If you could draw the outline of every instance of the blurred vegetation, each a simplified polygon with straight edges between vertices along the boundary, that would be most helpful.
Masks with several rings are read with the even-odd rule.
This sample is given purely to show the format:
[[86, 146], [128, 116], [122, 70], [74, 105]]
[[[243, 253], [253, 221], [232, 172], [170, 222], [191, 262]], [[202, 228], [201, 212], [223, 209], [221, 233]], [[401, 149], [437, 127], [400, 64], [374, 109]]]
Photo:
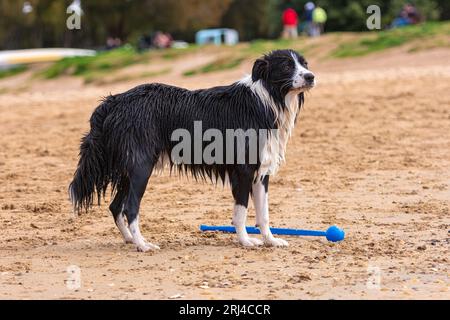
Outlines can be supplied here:
[[[415, 40], [426, 40], [438, 35], [443, 35], [450, 36], [450, 23], [442, 23], [430, 22], [425, 24], [409, 26], [397, 29], [387, 30], [375, 33], [369, 37], [370, 36], [364, 37], [355, 41], [341, 43], [338, 47], [331, 55], [339, 58], [348, 57], [360, 56], [398, 46], [402, 45]], [[446, 43], [437, 42], [433, 38], [435, 45], [445, 46], [450, 44], [448, 40]]]
[[72, 57], [63, 59], [55, 63], [41, 73], [42, 76], [48, 79], [55, 78], [62, 75], [71, 75], [88, 77], [90, 73], [99, 73], [108, 72], [134, 64], [143, 61], [143, 56], [136, 53], [134, 49], [127, 47], [119, 49], [101, 52], [95, 56], [77, 57]]
[[[196, 31], [204, 28], [225, 27], [236, 28], [240, 33], [241, 39], [245, 41], [263, 38], [277, 38], [281, 31], [281, 12], [288, 6], [294, 7], [302, 17], [304, 5], [308, 0], [94, 0], [81, 0], [84, 13], [81, 19], [81, 30], [70, 30], [66, 29], [67, 9], [72, 0], [28, 0], [33, 7], [33, 11], [27, 14], [21, 13], [25, 0], [0, 0], [0, 49], [11, 49], [41, 47], [79, 47], [100, 48], [105, 45], [107, 37], [118, 37], [125, 42], [136, 43], [141, 35], [159, 30], [171, 33], [177, 39], [193, 41]], [[327, 31], [366, 31], [367, 5], [376, 4], [381, 7], [383, 26], [387, 26], [399, 14], [401, 7], [408, 1], [402, 0], [317, 0], [316, 3], [326, 9], [329, 17], [326, 28]], [[437, 20], [450, 19], [450, 0], [410, 0], [427, 20]]]
[[0, 70], [0, 79], [16, 75], [21, 73], [27, 70], [28, 69], [27, 66], [21, 65], [19, 65], [12, 68], [4, 70]]

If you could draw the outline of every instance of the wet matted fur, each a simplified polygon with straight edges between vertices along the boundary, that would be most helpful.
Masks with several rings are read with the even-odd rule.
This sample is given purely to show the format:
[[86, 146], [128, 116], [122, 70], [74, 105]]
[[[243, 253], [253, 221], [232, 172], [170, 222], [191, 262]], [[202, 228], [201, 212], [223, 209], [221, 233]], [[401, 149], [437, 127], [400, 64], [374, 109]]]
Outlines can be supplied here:
[[[274, 238], [270, 232], [268, 217], [268, 193], [269, 175], [274, 173], [284, 159], [286, 144], [292, 132], [299, 111], [304, 102], [304, 92], [315, 86], [314, 75], [309, 71], [306, 60], [293, 50], [278, 50], [264, 56], [255, 62], [251, 75], [231, 85], [193, 91], [163, 84], [144, 84], [121, 94], [107, 97], [94, 112], [90, 120], [91, 130], [82, 138], [79, 163], [69, 190], [71, 200], [76, 212], [90, 209], [96, 197], [98, 204], [110, 184], [113, 198], [110, 209], [126, 242], [134, 243], [140, 252], [159, 248], [146, 242], [139, 232], [139, 206], [150, 177], [157, 168], [165, 165], [179, 173], [191, 175], [196, 179], [207, 179], [214, 182], [229, 181], [235, 202], [233, 220], [240, 243], [245, 246], [261, 245], [286, 246], [285, 240]], [[201, 121], [203, 133], [209, 129], [217, 129], [225, 136], [228, 129], [246, 131], [250, 129], [267, 132], [255, 164], [248, 161], [249, 145], [241, 150], [233, 150], [234, 162], [209, 163], [194, 161], [195, 151], [192, 143], [191, 161], [181, 163], [174, 161], [170, 155], [178, 142], [171, 139], [173, 132], [182, 128], [194, 136], [194, 123]], [[261, 229], [263, 240], [248, 237], [245, 227], [248, 202], [251, 194], [255, 202], [257, 226]], [[239, 163], [236, 158], [241, 152], [245, 153], [245, 163]], [[276, 139], [269, 134], [277, 129], [278, 135]], [[202, 142], [202, 150], [207, 146], [208, 142]], [[224, 147], [223, 154], [231, 151]]]

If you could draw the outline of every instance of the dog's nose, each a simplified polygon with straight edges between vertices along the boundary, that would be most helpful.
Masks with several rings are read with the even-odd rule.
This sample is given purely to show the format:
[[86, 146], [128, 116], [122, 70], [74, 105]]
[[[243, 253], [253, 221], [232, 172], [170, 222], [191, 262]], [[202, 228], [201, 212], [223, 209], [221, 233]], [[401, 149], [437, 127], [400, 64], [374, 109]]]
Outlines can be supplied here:
[[306, 73], [304, 76], [305, 81], [309, 82], [313, 82], [315, 78], [314, 74], [312, 73]]

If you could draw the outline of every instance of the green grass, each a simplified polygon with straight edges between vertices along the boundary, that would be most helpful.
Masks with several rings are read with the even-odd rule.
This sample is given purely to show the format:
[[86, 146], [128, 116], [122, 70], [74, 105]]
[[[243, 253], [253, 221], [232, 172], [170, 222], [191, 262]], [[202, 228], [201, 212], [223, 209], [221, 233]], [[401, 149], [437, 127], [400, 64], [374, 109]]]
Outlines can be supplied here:
[[192, 76], [200, 74], [204, 74], [209, 73], [233, 69], [241, 65], [241, 64], [245, 59], [244, 57], [240, 57], [234, 58], [226, 57], [228, 58], [220, 58], [213, 62], [196, 69], [192, 69], [187, 71], [182, 74], [185, 76]]
[[117, 70], [136, 63], [140, 63], [147, 60], [148, 56], [144, 54], [138, 54], [134, 49], [125, 47], [116, 50], [101, 52], [94, 56], [82, 57], [73, 57], [60, 60], [41, 72], [40, 75], [48, 79], [56, 78], [62, 75], [66, 75], [81, 76], [88, 80], [93, 77], [103, 75], [109, 72]]
[[0, 79], [1, 79], [12, 76], [17, 75], [27, 70], [28, 68], [27, 66], [23, 65], [19, 65], [12, 68], [5, 70], [0, 70]]
[[415, 40], [426, 39], [434, 36], [443, 34], [450, 35], [450, 23], [429, 22], [424, 24], [382, 31], [377, 32], [373, 35], [361, 38], [353, 41], [341, 43], [336, 50], [331, 53], [332, 57], [340, 58], [361, 56], [391, 48], [400, 46]]
[[148, 63], [157, 58], [161, 58], [167, 60], [171, 60], [179, 58], [186, 54], [196, 52], [200, 48], [194, 45], [184, 49], [174, 49], [147, 51], [142, 53], [138, 52], [131, 47], [125, 47], [109, 51], [101, 52], [94, 56], [84, 57], [76, 57], [66, 58], [56, 62], [43, 71], [39, 72], [38, 76], [48, 79], [53, 79], [65, 75], [83, 77], [86, 83], [90, 83], [95, 82], [110, 73], [134, 64], [143, 63]]

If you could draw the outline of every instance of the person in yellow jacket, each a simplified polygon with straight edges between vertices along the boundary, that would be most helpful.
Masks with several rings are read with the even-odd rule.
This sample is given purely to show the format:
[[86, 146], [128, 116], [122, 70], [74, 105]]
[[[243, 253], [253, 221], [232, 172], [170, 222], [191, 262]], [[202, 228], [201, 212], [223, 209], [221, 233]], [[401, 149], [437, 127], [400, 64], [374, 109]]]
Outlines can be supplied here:
[[326, 11], [322, 8], [318, 6], [314, 9], [313, 14], [314, 34], [314, 36], [320, 36], [324, 31], [324, 27], [327, 20], [327, 15]]

